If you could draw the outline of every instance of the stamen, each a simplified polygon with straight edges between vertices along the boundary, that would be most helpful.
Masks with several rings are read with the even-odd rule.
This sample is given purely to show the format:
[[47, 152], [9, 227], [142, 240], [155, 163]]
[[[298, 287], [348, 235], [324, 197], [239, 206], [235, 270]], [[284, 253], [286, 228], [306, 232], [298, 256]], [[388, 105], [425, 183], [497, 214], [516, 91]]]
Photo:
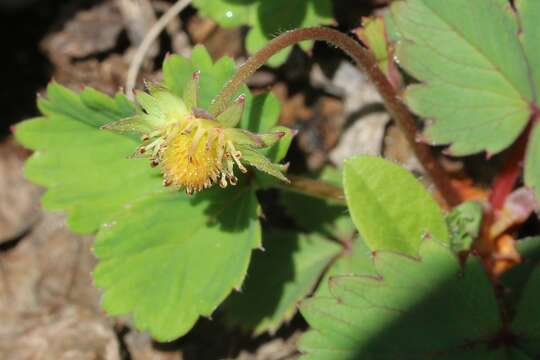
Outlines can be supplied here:
[[202, 137], [205, 135], [206, 131], [202, 126], [198, 126], [192, 141], [191, 146], [189, 150], [188, 157], [189, 155], [189, 160], [191, 163], [193, 155]]
[[223, 132], [216, 129], [216, 135], [218, 139], [217, 150], [217, 161], [220, 165], [223, 161], [223, 160], [225, 149], [225, 137]]
[[219, 186], [222, 188], [226, 188], [227, 186], [227, 182], [225, 173], [222, 173], [221, 180], [220, 178]]
[[247, 170], [240, 161], [241, 156], [241, 152], [237, 151], [234, 146], [234, 144], [230, 141], [228, 141], [227, 144], [230, 150], [232, 157], [240, 170], [242, 173], [246, 173], [248, 171]]
[[228, 179], [231, 185], [236, 186], [238, 182], [238, 178], [234, 176], [229, 176]]

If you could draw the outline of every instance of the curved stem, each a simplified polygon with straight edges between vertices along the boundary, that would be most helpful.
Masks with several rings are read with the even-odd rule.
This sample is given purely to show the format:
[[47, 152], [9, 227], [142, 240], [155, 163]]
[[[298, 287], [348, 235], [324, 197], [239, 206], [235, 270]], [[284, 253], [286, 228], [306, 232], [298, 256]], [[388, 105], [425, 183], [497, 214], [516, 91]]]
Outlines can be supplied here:
[[292, 175], [288, 175], [289, 183], [280, 182], [279, 187], [285, 190], [307, 195], [331, 201], [331, 202], [342, 205], [346, 205], [343, 189], [340, 187], [322, 181], [300, 176]]
[[461, 202], [461, 197], [453, 186], [428, 145], [417, 141], [416, 136], [417, 131], [415, 120], [407, 108], [399, 99], [393, 87], [379, 68], [374, 57], [355, 40], [347, 35], [334, 29], [318, 27], [291, 30], [284, 33], [270, 41], [266, 46], [255, 54], [245, 63], [240, 67], [235, 75], [214, 99], [210, 107], [210, 113], [215, 114], [221, 113], [228, 105], [231, 98], [242, 84], [273, 55], [284, 48], [305, 40], [322, 40], [338, 47], [350, 56], [356, 63], [359, 69], [365, 73], [377, 89], [383, 100], [386, 109], [404, 133], [416, 156], [432, 179], [440, 193], [451, 208]]

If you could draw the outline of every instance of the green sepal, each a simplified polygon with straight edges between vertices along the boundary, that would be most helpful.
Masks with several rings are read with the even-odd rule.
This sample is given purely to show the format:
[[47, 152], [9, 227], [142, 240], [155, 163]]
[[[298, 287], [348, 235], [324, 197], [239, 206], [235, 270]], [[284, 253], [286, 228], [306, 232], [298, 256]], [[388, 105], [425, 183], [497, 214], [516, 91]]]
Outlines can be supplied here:
[[217, 116], [217, 119], [223, 126], [232, 128], [238, 124], [242, 118], [244, 110], [245, 102], [245, 95], [240, 95], [230, 106]]
[[271, 133], [279, 134], [280, 138], [269, 148], [264, 150], [263, 153], [273, 162], [279, 162], [284, 159], [287, 154], [293, 139], [297, 132], [298, 131], [282, 126], [278, 126], [273, 128]]
[[198, 106], [199, 88], [200, 71], [195, 71], [192, 75], [186, 82], [183, 92], [183, 101], [188, 110], [192, 111], [192, 109]]
[[261, 154], [256, 151], [246, 147], [242, 147], [240, 151], [241, 151], [242, 155], [241, 161], [246, 163], [254, 167], [259, 170], [277, 178], [287, 183], [291, 182], [281, 173], [285, 169], [278, 164], [275, 164], [268, 160], [265, 156]]
[[286, 131], [275, 131], [266, 133], [258, 134], [253, 133], [247, 130], [234, 128], [229, 128], [224, 130], [227, 137], [236, 144], [243, 146], [249, 146], [255, 148], [264, 148], [269, 147], [275, 144], [286, 135]]
[[177, 121], [188, 114], [187, 108], [181, 98], [175, 95], [166, 88], [160, 85], [152, 84], [151, 85], [147, 84], [147, 86], [149, 93], [141, 91], [137, 91], [136, 96], [137, 101], [149, 116], [148, 115], [148, 120], [157, 126], [161, 126], [172, 121]]
[[109, 123], [102, 126], [101, 129], [108, 130], [119, 133], [134, 133], [142, 135], [143, 134], [147, 134], [153, 131], [154, 127], [150, 121], [148, 116], [144, 115], [135, 115], [137, 116], [130, 117]]
[[288, 128], [289, 132], [279, 129], [280, 130], [275, 130], [271, 132], [266, 133], [258, 134], [258, 136], [262, 141], [265, 145], [265, 147], [273, 146], [275, 144], [287, 135], [290, 131]]

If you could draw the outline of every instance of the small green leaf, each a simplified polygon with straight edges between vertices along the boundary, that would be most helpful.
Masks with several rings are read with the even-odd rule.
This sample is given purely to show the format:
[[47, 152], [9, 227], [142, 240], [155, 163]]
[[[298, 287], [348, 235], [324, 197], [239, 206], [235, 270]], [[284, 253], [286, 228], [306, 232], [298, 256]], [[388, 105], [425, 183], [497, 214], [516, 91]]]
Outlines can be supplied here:
[[383, 17], [374, 17], [372, 18], [364, 18], [362, 22], [362, 27], [358, 30], [358, 34], [364, 44], [367, 46], [374, 56], [380, 69], [388, 76], [388, 66], [390, 57], [386, 37], [385, 22]]
[[472, 259], [466, 264], [463, 274], [458, 260], [449, 249], [439, 243], [429, 240], [420, 245], [420, 258], [415, 259], [394, 253], [378, 252], [373, 261], [379, 275], [361, 276], [353, 275], [332, 277], [330, 281], [330, 297], [318, 297], [302, 302], [301, 312], [313, 328], [300, 339], [299, 348], [306, 354], [304, 359], [345, 360], [368, 359], [422, 359], [426, 358], [449, 359], [505, 359], [505, 357], [491, 356], [497, 351], [488, 347], [491, 338], [497, 336], [501, 326], [495, 294], [480, 262]]
[[225, 190], [218, 190], [200, 194], [191, 200], [181, 193], [170, 193], [143, 199], [133, 204], [120, 215], [115, 217], [101, 228], [94, 245], [94, 252], [100, 261], [92, 274], [96, 285], [104, 290], [102, 305], [109, 315], [133, 314], [134, 322], [138, 329], [149, 331], [153, 337], [161, 341], [168, 341], [184, 335], [194, 324], [199, 316], [210, 316], [218, 305], [223, 301], [232, 289], [241, 285], [247, 269], [252, 249], [261, 246], [260, 228], [257, 216], [257, 203], [254, 192], [249, 187], [236, 187]]
[[226, 304], [225, 313], [228, 322], [233, 325], [239, 325], [245, 329], [253, 330], [256, 335], [266, 331], [275, 332], [283, 322], [291, 319], [296, 312], [296, 305], [301, 300], [312, 290], [321, 274], [332, 258], [339, 254], [341, 247], [336, 243], [315, 235], [309, 236], [281, 231], [265, 232], [263, 245], [266, 251], [255, 253], [248, 271], [248, 276], [241, 293], [235, 293], [231, 296]]
[[483, 215], [483, 209], [481, 203], [474, 201], [467, 201], [452, 209], [446, 218], [450, 235], [450, 247], [455, 252], [468, 251], [476, 238], [479, 236], [481, 228]]
[[399, 166], [381, 158], [368, 156], [349, 158], [345, 163], [343, 180], [346, 199], [353, 221], [368, 246], [374, 251], [394, 251], [416, 256], [419, 244], [427, 237], [442, 243], [448, 243], [448, 231], [443, 214], [431, 195], [413, 175]]
[[[534, 87], [529, 78], [529, 68], [518, 36], [519, 28], [515, 16], [507, 0], [454, 0], [450, 1], [430, 0], [408, 0], [394, 2], [391, 9], [395, 25], [401, 37], [396, 53], [400, 66], [423, 83], [410, 86], [405, 93], [406, 102], [415, 112], [425, 118], [432, 119], [425, 133], [427, 140], [435, 144], [451, 144], [449, 151], [455, 155], [464, 155], [485, 151], [491, 154], [499, 152], [512, 144], [526, 126], [530, 111], [530, 105], [533, 100]], [[530, 21], [536, 29], [536, 12]], [[537, 46], [530, 41], [531, 51], [537, 51]]]
[[387, 29], [387, 23], [391, 17], [389, 16], [373, 16], [373, 17], [362, 18], [362, 27], [361, 27], [355, 31], [364, 44], [367, 46], [377, 62], [379, 68], [384, 74], [395, 88], [400, 88], [402, 80], [400, 74], [394, 61], [394, 47], [390, 44]]

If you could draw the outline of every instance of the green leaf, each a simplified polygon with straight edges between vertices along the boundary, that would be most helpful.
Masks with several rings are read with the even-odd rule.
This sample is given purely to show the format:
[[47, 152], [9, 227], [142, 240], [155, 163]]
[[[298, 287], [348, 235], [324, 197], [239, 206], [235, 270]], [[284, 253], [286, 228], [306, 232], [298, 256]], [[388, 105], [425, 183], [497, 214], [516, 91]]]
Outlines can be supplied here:
[[228, 322], [233, 325], [239, 325], [245, 329], [253, 330], [256, 335], [266, 331], [275, 332], [283, 322], [291, 319], [296, 312], [297, 303], [301, 300], [312, 290], [322, 273], [333, 257], [337, 256], [341, 250], [341, 246], [327, 239], [314, 235], [310, 236], [281, 231], [273, 231], [265, 233], [263, 245], [266, 251], [255, 253], [248, 271], [248, 276], [241, 293], [234, 293], [226, 303], [225, 314]]
[[202, 193], [190, 200], [183, 193], [170, 193], [139, 200], [109, 223], [103, 226], [94, 244], [94, 252], [100, 261], [92, 274], [96, 285], [104, 290], [102, 305], [109, 315], [131, 314], [138, 329], [149, 331], [153, 337], [161, 341], [168, 341], [183, 335], [190, 330], [199, 316], [210, 316], [215, 309], [226, 297], [233, 287], [240, 287], [247, 270], [252, 249], [261, 246], [260, 228], [257, 216], [257, 202], [253, 190], [248, 187], [236, 187], [225, 190], [212, 190], [208, 193]]
[[502, 355], [490, 356], [498, 353], [488, 348], [491, 340], [496, 337], [501, 326], [495, 294], [480, 262], [474, 259], [468, 262], [462, 273], [459, 261], [448, 248], [436, 242], [428, 240], [421, 245], [418, 258], [412, 258], [394, 253], [378, 252], [374, 259], [378, 276], [337, 276], [330, 280], [331, 297], [318, 297], [302, 302], [301, 312], [313, 329], [306, 333], [300, 341], [299, 347], [307, 359], [341, 360], [366, 359], [415, 359], [426, 358], [449, 359], [486, 359], [505, 358], [503, 350]]
[[197, 7], [202, 14], [213, 19], [221, 25], [225, 27], [233, 27], [240, 26], [244, 24], [249, 24], [252, 18], [256, 16], [255, 11], [255, 4], [260, 0], [192, 0], [193, 4]]
[[[132, 117], [143, 112], [121, 95], [112, 98], [88, 88], [79, 95], [53, 82], [48, 88], [47, 97], [39, 102], [43, 117], [18, 124], [16, 134], [17, 140], [36, 152], [26, 164], [25, 173], [30, 180], [49, 188], [42, 201], [46, 208], [69, 212], [69, 226], [77, 232], [92, 233], [101, 227], [95, 249], [100, 261], [94, 273], [96, 284], [105, 289], [103, 306], [111, 314], [133, 313], [136, 326], [148, 330], [159, 340], [173, 339], [186, 333], [200, 315], [208, 316], [234, 287], [239, 287], [246, 273], [252, 248], [260, 246], [260, 233], [254, 189], [241, 181], [236, 187], [226, 190], [212, 189], [191, 199], [184, 194], [163, 188], [160, 170], [151, 168], [145, 160], [127, 159], [139, 145], [139, 139], [101, 130], [102, 126], [121, 119]], [[206, 107], [235, 70], [234, 62], [226, 57], [214, 64], [204, 47], [196, 47], [190, 60], [175, 55], [168, 57], [164, 65], [164, 82], [176, 95], [181, 96], [187, 79], [191, 79], [194, 70], [201, 70], [201, 90], [198, 101]], [[243, 120], [244, 124], [273, 127], [280, 105], [264, 95], [253, 98], [245, 87], [246, 107], [251, 109]], [[139, 124], [130, 122], [118, 125], [139, 131]], [[151, 100], [142, 95], [141, 106], [153, 107]], [[159, 86], [150, 85], [152, 91], [159, 92]], [[255, 113], [258, 119], [250, 118]]]
[[[532, 74], [532, 80], [535, 87], [540, 86], [540, 53], [537, 51], [540, 46], [540, 28], [538, 25], [538, 16], [540, 13], [540, 2], [533, 0], [516, 0], [515, 4], [520, 20], [521, 30], [521, 38], [525, 54], [528, 60], [529, 68]], [[540, 95], [537, 90], [535, 100], [537, 104], [540, 103]]]
[[[249, 52], [253, 53], [260, 49], [275, 36], [290, 29], [328, 24], [332, 18], [332, 4], [330, 0], [274, 0], [270, 1], [256, 0], [193, 0], [194, 5], [200, 10], [202, 14], [210, 17], [225, 27], [248, 25], [252, 27], [246, 38], [246, 46]], [[279, 65], [285, 61], [292, 49], [288, 48], [281, 51], [269, 60], [269, 64], [275, 66]], [[301, 44], [304, 49], [312, 47], [313, 42], [308, 41]]]
[[[136, 107], [121, 95], [112, 98], [90, 88], [86, 89], [79, 95], [53, 82], [47, 89], [47, 97], [38, 102], [44, 117], [23, 122], [17, 126], [16, 137], [25, 146], [36, 151], [26, 165], [25, 174], [31, 180], [49, 189], [43, 199], [44, 208], [52, 210], [66, 210], [69, 215], [69, 224], [72, 230], [81, 233], [93, 233], [114, 214], [139, 198], [164, 191], [159, 171], [150, 167], [143, 159], [128, 159], [140, 143], [136, 137], [130, 137], [99, 130], [101, 126], [136, 115]], [[207, 106], [215, 95], [235, 71], [235, 65], [231, 58], [223, 58], [214, 64], [205, 48], [199, 46], [194, 49], [192, 60], [175, 55], [168, 57], [164, 64], [164, 84], [178, 95], [182, 95], [186, 81], [190, 80], [194, 71], [201, 70], [201, 90], [199, 100], [203, 106]], [[267, 95], [251, 96], [247, 87], [242, 87], [246, 94], [246, 110], [242, 124], [272, 127], [279, 114], [279, 102], [272, 96]], [[152, 106], [143, 95], [144, 106]]]
[[[213, 63], [209, 54], [203, 46], [199, 45], [193, 49], [192, 58], [187, 59], [179, 55], [171, 55], [166, 58], [163, 65], [163, 69], [164, 85], [179, 97], [183, 96], [185, 84], [192, 79], [194, 71], [200, 71], [199, 85], [198, 104], [200, 108], [208, 109], [212, 99], [223, 87], [226, 82], [232, 77], [235, 72], [236, 67], [232, 58], [228, 57], [222, 57], [217, 62]], [[249, 89], [244, 84], [235, 95], [246, 94], [246, 103], [251, 100]]]
[[240, 127], [247, 129], [255, 133], [263, 133], [268, 131], [275, 127], [279, 119], [281, 108], [279, 100], [273, 93], [264, 93], [254, 97], [252, 101], [247, 101], [245, 107], [244, 115], [240, 123]]
[[479, 236], [482, 224], [483, 210], [481, 203], [474, 201], [466, 201], [452, 209], [446, 218], [447, 223], [450, 235], [449, 241], [451, 249], [455, 252], [468, 251], [472, 245], [475, 239]]
[[524, 180], [526, 185], [534, 190], [535, 196], [538, 203], [540, 203], [540, 129], [539, 122], [536, 122], [533, 127], [529, 136], [525, 158], [524, 173]]
[[[405, 93], [406, 103], [422, 117], [434, 120], [425, 131], [425, 138], [433, 144], [451, 144], [449, 151], [455, 155], [464, 155], [485, 151], [491, 154], [499, 152], [512, 144], [526, 126], [530, 113], [530, 105], [533, 100], [534, 87], [529, 78], [529, 69], [518, 35], [518, 24], [507, 0], [454, 0], [450, 1], [428, 0], [408, 0], [394, 2], [391, 9], [395, 25], [401, 37], [396, 53], [400, 66], [423, 83], [410, 86]], [[536, 51], [537, 47], [526, 35], [525, 42], [531, 44], [531, 51]], [[536, 26], [536, 12], [530, 22]]]
[[345, 249], [339, 258], [336, 260], [325, 274], [315, 294], [318, 297], [324, 297], [331, 296], [331, 294], [329, 286], [331, 278], [339, 275], [376, 275], [376, 271], [373, 262], [372, 252], [366, 245], [362, 238], [359, 236], [353, 239], [349, 239], [350, 244], [350, 248]]
[[536, 266], [530, 275], [527, 283], [523, 291], [511, 329], [516, 334], [520, 334], [518, 344], [528, 353], [535, 356], [536, 359], [540, 353], [540, 307], [538, 306], [540, 301], [540, 267]]
[[382, 17], [373, 17], [371, 18], [363, 18], [362, 27], [358, 29], [357, 33], [363, 42], [369, 49], [374, 56], [381, 71], [387, 76], [389, 75], [389, 66], [393, 65], [389, 51], [385, 26], [385, 19]]
[[350, 213], [357, 228], [368, 246], [374, 251], [394, 251], [416, 256], [419, 244], [427, 237], [442, 243], [448, 243], [448, 232], [444, 217], [442, 212], [427, 190], [408, 171], [393, 163], [378, 157], [362, 156], [347, 159], [344, 166], [344, 185], [345, 195]]
[[163, 191], [158, 170], [149, 167], [144, 161], [127, 159], [136, 148], [137, 142], [131, 138], [100, 130], [99, 126], [134, 114], [134, 107], [125, 107], [121, 96], [111, 99], [93, 90], [87, 89], [79, 96], [53, 82], [48, 88], [48, 99], [40, 102], [41, 109], [48, 116], [26, 121], [17, 126], [16, 137], [18, 141], [35, 152], [27, 162], [25, 168], [25, 176], [34, 182], [48, 188], [42, 200], [43, 206], [50, 210], [66, 210], [69, 215], [68, 222], [72, 230], [79, 233], [91, 233], [96, 231], [100, 225], [126, 205], [143, 196]]
[[522, 262], [514, 266], [502, 274], [500, 281], [505, 288], [505, 297], [511, 308], [515, 308], [521, 297], [524, 288], [529, 280], [531, 273], [537, 268], [540, 261], [540, 236], [539, 236], [520, 239], [515, 243]]

